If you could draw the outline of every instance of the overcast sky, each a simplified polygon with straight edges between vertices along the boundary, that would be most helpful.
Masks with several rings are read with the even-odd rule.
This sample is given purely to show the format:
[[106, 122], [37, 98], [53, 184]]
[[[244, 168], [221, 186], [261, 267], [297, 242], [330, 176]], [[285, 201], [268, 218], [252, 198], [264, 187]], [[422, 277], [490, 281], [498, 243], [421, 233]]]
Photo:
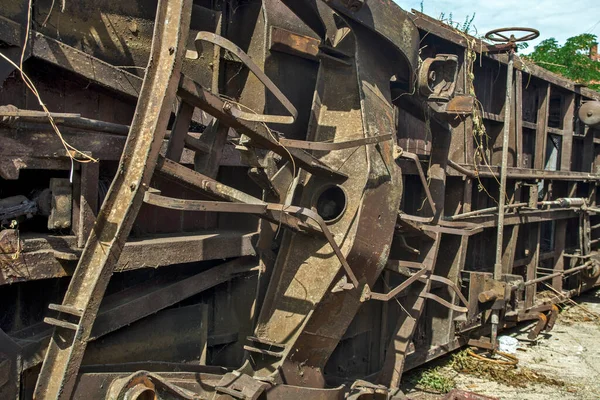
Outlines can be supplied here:
[[[424, 12], [432, 17], [439, 18], [441, 13], [445, 13], [446, 19], [451, 11], [454, 20], [463, 23], [467, 15], [477, 14], [473, 23], [477, 30], [479, 35], [484, 35], [487, 31], [497, 28], [515, 26], [523, 26], [538, 29], [541, 33], [540, 39], [529, 42], [531, 48], [523, 52], [529, 52], [541, 40], [553, 37], [562, 43], [568, 38], [583, 33], [593, 33], [600, 37], [600, 0], [456, 0], [423, 0]], [[420, 11], [421, 0], [393, 0], [407, 11], [414, 9]]]

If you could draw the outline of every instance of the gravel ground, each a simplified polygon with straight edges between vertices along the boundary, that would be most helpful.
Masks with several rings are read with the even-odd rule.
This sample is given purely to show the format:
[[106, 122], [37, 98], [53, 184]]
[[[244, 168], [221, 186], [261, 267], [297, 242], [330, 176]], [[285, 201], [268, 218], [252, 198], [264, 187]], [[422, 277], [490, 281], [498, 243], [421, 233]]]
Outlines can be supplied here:
[[[546, 377], [564, 382], [564, 386], [530, 383], [526, 388], [512, 387], [468, 374], [459, 373], [450, 367], [452, 355], [447, 356], [435, 363], [431, 368], [436, 368], [441, 374], [455, 383], [456, 388], [498, 398], [504, 400], [543, 400], [550, 399], [573, 400], [577, 399], [592, 400], [600, 399], [600, 319], [589, 314], [587, 310], [600, 315], [600, 291], [584, 294], [575, 300], [585, 308], [568, 306], [561, 313], [553, 330], [548, 333], [542, 333], [536, 342], [529, 341], [526, 336], [533, 324], [524, 325], [501, 333], [519, 339], [519, 347], [516, 355], [519, 359], [519, 367], [526, 367]], [[420, 400], [439, 398], [439, 394], [435, 395], [431, 391], [418, 385], [416, 390], [407, 378], [403, 389], [411, 399]]]

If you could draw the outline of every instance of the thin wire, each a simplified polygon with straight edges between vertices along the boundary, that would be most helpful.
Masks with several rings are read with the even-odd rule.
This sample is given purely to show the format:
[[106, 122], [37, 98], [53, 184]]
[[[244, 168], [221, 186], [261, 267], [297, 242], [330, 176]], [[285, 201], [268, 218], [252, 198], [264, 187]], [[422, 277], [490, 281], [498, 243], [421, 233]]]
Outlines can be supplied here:
[[599, 22], [597, 22], [589, 29], [584, 33], [592, 33], [595, 28], [600, 24], [600, 20], [597, 21]]
[[41, 26], [44, 27], [45, 27], [51, 15], [55, 4], [55, 0], [52, 0], [52, 1], [49, 12], [48, 13]]

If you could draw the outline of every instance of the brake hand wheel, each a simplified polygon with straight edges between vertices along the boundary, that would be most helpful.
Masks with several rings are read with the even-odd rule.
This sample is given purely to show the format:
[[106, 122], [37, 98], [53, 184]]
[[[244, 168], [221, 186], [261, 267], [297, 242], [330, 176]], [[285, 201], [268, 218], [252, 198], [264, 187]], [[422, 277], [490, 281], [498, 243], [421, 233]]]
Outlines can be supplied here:
[[[540, 36], [540, 32], [536, 29], [523, 27], [508, 27], [506, 28], [501, 28], [490, 31], [486, 33], [485, 38], [491, 41], [504, 43], [505, 42], [510, 43], [523, 42], [535, 39]], [[517, 38], [512, 32], [524, 32], [528, 34]], [[511, 32], [510, 36], [506, 35]]]

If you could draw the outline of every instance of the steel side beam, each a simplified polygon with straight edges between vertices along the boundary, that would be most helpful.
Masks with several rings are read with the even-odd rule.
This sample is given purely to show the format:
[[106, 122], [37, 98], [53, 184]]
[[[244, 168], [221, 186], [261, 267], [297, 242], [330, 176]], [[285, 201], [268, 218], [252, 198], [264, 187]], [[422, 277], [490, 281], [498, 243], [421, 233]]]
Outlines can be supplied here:
[[61, 309], [73, 311], [74, 316], [62, 311], [57, 319], [62, 322], [68, 319], [70, 323], [55, 327], [37, 383], [34, 399], [69, 399], [74, 390], [78, 373], [99, 307], [110, 278], [143, 200], [144, 194], [152, 177], [171, 112], [171, 107], [175, 99], [190, 21], [192, 0], [161, 0], [158, 5], [151, 52], [147, 69], [136, 110], [117, 174], [110, 188], [65, 296]]

